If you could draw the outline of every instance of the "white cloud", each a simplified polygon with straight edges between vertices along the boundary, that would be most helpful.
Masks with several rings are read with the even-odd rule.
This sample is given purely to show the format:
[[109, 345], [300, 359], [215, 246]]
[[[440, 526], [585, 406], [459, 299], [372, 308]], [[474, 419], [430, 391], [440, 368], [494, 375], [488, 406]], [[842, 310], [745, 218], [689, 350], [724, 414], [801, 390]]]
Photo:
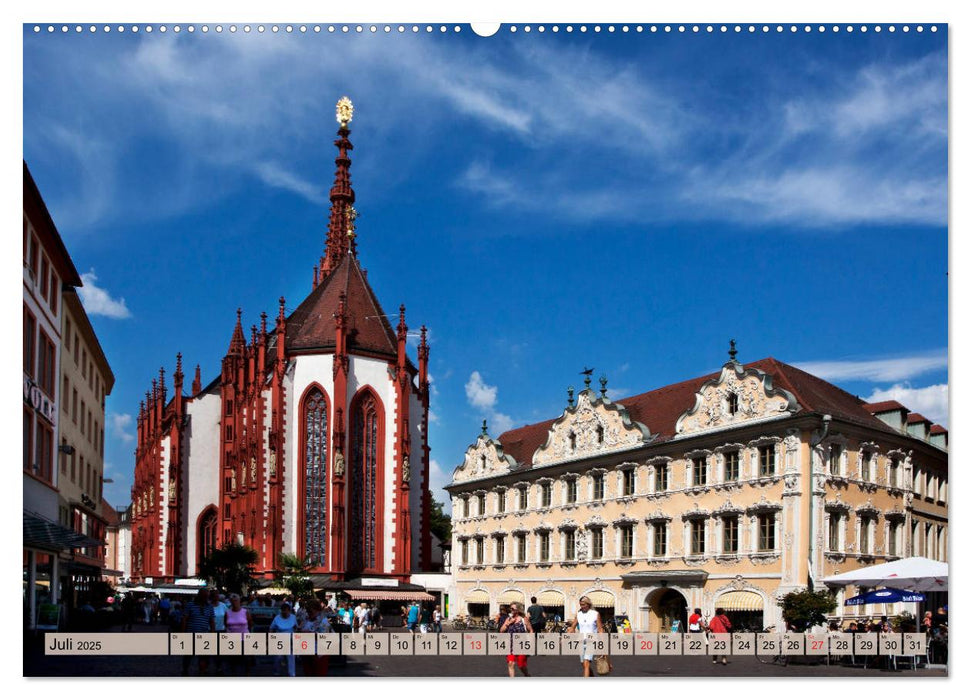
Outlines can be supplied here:
[[870, 360], [823, 361], [795, 363], [800, 369], [829, 381], [852, 380], [879, 382], [895, 382], [913, 378], [929, 372], [947, 369], [948, 359], [946, 349], [918, 355]]
[[88, 314], [93, 315], [101, 315], [117, 319], [125, 319], [131, 317], [131, 313], [127, 307], [124, 298], [114, 299], [105, 289], [98, 287], [96, 283], [98, 279], [93, 269], [81, 275], [83, 286], [76, 289]]
[[437, 500], [443, 503], [443, 510], [448, 513], [451, 513], [451, 500], [447, 493], [442, 490], [442, 487], [451, 482], [451, 473], [445, 471], [435, 459], [430, 459], [429, 464], [429, 488], [433, 497]]
[[468, 401], [473, 407], [483, 409], [488, 411], [494, 408], [497, 400], [497, 387], [486, 384], [478, 371], [473, 371], [468, 381], [465, 385], [465, 390]]
[[912, 387], [908, 384], [895, 384], [887, 389], [877, 389], [865, 400], [870, 403], [891, 400], [897, 401], [905, 406], [913, 412], [919, 413], [932, 421], [947, 427], [949, 418], [948, 401], [948, 384], [940, 384], [923, 387]]
[[133, 441], [136, 436], [128, 430], [132, 426], [133, 420], [130, 414], [121, 414], [109, 412], [108, 419], [112, 435], [126, 443]]
[[494, 435], [499, 435], [511, 429], [514, 423], [513, 419], [509, 416], [500, 412], [492, 412], [489, 417], [489, 426], [490, 432]]
[[314, 204], [324, 204], [327, 199], [319, 186], [305, 180], [281, 167], [278, 163], [266, 161], [254, 164], [254, 170], [258, 177], [266, 184], [270, 186], [290, 191], [303, 197]]

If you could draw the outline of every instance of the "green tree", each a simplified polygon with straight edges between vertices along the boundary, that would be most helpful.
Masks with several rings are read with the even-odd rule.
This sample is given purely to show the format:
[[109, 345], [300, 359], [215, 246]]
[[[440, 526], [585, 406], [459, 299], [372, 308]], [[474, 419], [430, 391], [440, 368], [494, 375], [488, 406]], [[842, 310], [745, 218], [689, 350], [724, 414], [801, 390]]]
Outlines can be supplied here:
[[443, 511], [443, 504], [431, 496], [430, 523], [430, 531], [443, 542], [449, 542], [451, 538], [451, 516]]
[[258, 555], [256, 551], [232, 541], [225, 544], [211, 553], [201, 564], [199, 574], [214, 586], [228, 591], [242, 594], [255, 582], [254, 575], [254, 567], [258, 559]]
[[813, 626], [826, 624], [826, 615], [836, 610], [838, 604], [836, 598], [827, 591], [816, 591], [802, 590], [788, 593], [782, 599], [782, 611], [783, 619], [795, 630], [801, 632], [806, 631]]
[[281, 552], [279, 558], [280, 569], [275, 572], [280, 579], [282, 586], [290, 590], [295, 599], [313, 594], [313, 585], [309, 575], [312, 567], [310, 558], [301, 558], [296, 554]]

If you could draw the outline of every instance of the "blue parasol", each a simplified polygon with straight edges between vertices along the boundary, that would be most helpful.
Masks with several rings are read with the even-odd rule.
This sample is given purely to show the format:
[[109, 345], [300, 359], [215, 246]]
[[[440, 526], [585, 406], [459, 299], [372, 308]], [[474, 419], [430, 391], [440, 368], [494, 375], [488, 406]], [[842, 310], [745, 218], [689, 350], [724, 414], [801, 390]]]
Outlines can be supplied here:
[[843, 605], [858, 605], [878, 603], [911, 602], [922, 602], [926, 599], [922, 593], [890, 588], [871, 590], [866, 593], [847, 599]]

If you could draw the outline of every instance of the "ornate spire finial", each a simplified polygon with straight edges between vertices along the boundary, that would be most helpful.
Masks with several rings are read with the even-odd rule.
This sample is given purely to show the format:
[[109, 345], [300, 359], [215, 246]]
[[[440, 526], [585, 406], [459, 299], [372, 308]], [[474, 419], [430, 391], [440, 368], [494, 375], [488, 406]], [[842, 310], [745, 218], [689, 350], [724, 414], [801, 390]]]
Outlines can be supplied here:
[[574, 394], [575, 390], [572, 385], [567, 388], [568, 400], [568, 408], [572, 408], [574, 404]]
[[737, 362], [736, 357], [737, 355], [736, 342], [733, 337], [730, 341], [730, 347], [729, 354], [731, 362]]
[[285, 297], [281, 296], [278, 301], [279, 305], [279, 311], [277, 321], [282, 324], [285, 319]]
[[356, 245], [354, 236], [349, 235], [353, 229], [353, 222], [350, 218], [355, 198], [349, 171], [351, 162], [347, 152], [354, 149], [348, 138], [350, 132], [347, 126], [353, 114], [353, 108], [349, 100], [345, 96], [338, 104], [338, 121], [340, 125], [338, 132], [338, 139], [333, 142], [339, 151], [335, 163], [337, 167], [330, 195], [331, 207], [324, 255], [320, 261], [319, 282], [323, 281], [338, 265], [346, 254], [356, 252]]
[[591, 378], [595, 368], [588, 368], [584, 367], [586, 368], [579, 374], [584, 375], [585, 390], [590, 389], [591, 382]]
[[201, 381], [201, 367], [198, 363], [195, 369], [195, 373], [192, 388], [192, 392], [194, 396], [200, 392], [202, 388]]
[[267, 331], [267, 314], [265, 311], [261, 313], [260, 317], [261, 319], [261, 335], [265, 336]]
[[346, 127], [352, 121], [353, 115], [353, 105], [351, 101], [347, 96], [343, 96], [337, 103], [336, 108], [336, 118], [342, 129]]
[[606, 374], [602, 374], [599, 379], [600, 387], [601, 385], [600, 393], [602, 398], [607, 398], [607, 379]]
[[486, 419], [483, 419], [482, 426], [482, 436], [488, 436], [488, 432], [487, 421]]

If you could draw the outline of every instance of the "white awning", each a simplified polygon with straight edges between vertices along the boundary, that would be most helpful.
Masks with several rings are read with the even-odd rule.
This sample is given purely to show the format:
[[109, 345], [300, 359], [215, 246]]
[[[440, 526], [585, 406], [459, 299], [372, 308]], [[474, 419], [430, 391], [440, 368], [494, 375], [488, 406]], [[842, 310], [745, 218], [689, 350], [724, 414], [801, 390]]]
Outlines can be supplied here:
[[488, 604], [490, 601], [489, 593], [484, 590], [473, 590], [465, 595], [465, 602], [468, 604]]
[[715, 608], [722, 608], [727, 611], [760, 611], [764, 609], [762, 596], [757, 593], [748, 591], [732, 591], [723, 594], [715, 601]]

